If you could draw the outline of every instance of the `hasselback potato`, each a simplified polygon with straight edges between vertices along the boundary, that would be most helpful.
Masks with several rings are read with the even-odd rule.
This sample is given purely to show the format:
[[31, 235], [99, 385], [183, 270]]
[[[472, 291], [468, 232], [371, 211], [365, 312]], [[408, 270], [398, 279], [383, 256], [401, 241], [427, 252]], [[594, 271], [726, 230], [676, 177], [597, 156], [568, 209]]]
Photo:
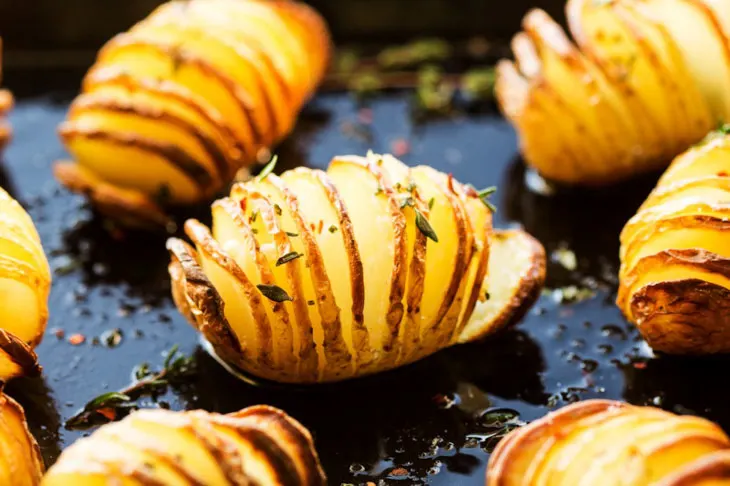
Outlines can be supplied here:
[[730, 137], [722, 132], [713, 132], [704, 142], [694, 147], [676, 159], [661, 178], [656, 187], [634, 217], [627, 223], [621, 234], [621, 262], [618, 304], [628, 319], [636, 324], [647, 341], [654, 349], [668, 353], [691, 354], [730, 353], [730, 317], [728, 313], [730, 298], [730, 238], [727, 234], [730, 222]]
[[36, 486], [40, 483], [44, 468], [38, 445], [28, 429], [24, 412], [21, 406], [11, 398], [0, 391], [0, 484], [8, 486]]
[[309, 431], [282, 411], [266, 406], [255, 406], [231, 414], [223, 415], [201, 411], [175, 412], [160, 409], [136, 411], [120, 422], [104, 425], [89, 437], [81, 439], [64, 451], [55, 465], [49, 469], [41, 484], [47, 486], [135, 485], [142, 484], [171, 486], [184, 485], [227, 486], [271, 485], [294, 486], [324, 486], [326, 481]]
[[184, 226], [196, 249], [173, 237], [167, 243], [173, 259], [169, 267], [176, 305], [194, 326], [199, 329], [223, 361], [256, 377], [283, 382], [308, 383], [340, 380], [390, 369], [419, 359], [452, 344], [477, 339], [507, 324], [539, 290], [545, 277], [545, 252], [539, 243], [522, 231], [492, 232], [491, 212], [475, 190], [427, 166], [409, 168], [393, 157], [370, 154], [366, 157], [348, 156], [334, 158], [326, 172], [304, 168], [288, 171], [280, 176], [268, 174], [234, 186], [229, 197], [213, 203], [213, 231], [193, 219]]
[[31, 219], [22, 207], [4, 191], [0, 188], [0, 382], [17, 376], [38, 374], [39, 368], [32, 348], [39, 344], [44, 334], [48, 313], [47, 303], [51, 280], [50, 270], [38, 235]]
[[254, 164], [260, 151], [272, 145], [290, 132], [300, 108], [315, 90], [328, 64], [330, 43], [326, 26], [317, 13], [303, 3], [280, 0], [181, 0], [164, 3], [146, 19], [108, 42], [84, 80], [82, 94], [72, 103], [67, 120], [60, 126], [60, 134], [75, 162], [66, 162], [55, 165], [56, 176], [70, 189], [87, 194], [99, 210], [128, 224], [151, 225], [165, 223], [164, 206], [200, 202], [225, 188], [239, 169]]
[[615, 486], [677, 486], [727, 484], [730, 479], [730, 440], [720, 427], [705, 419], [688, 416], [679, 416], [656, 408], [634, 406], [619, 402], [606, 400], [590, 400], [567, 406], [511, 433], [500, 442], [490, 458], [487, 475], [487, 486], [528, 486], [548, 484], [558, 486]]
[[504, 60], [498, 65], [496, 91], [500, 106], [517, 130], [524, 159], [547, 178], [566, 184], [602, 185], [665, 166], [672, 158], [700, 140], [721, 121], [730, 120], [730, 3], [723, 0], [569, 0], [566, 9], [569, 27], [577, 45], [573, 44], [561, 28], [542, 10], [533, 10], [523, 20], [523, 30], [514, 37], [512, 44], [516, 62]]

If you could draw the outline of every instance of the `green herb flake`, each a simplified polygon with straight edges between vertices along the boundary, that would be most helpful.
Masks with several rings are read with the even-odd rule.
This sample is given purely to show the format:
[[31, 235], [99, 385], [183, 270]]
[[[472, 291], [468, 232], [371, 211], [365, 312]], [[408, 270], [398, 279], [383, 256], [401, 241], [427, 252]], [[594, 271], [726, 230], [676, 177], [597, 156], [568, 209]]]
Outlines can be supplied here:
[[298, 233], [292, 232], [287, 232], [289, 231], [285, 232], [287, 236], [292, 237], [298, 237], [299, 235]]
[[484, 205], [493, 213], [497, 213], [497, 208], [489, 199], [497, 190], [497, 186], [491, 186], [484, 189], [478, 191], [478, 196]]
[[275, 205], [273, 206], [276, 214], [280, 216], [282, 215], [282, 211], [281, 207], [277, 204], [273, 204]]
[[338, 229], [337, 226], [333, 225], [330, 225], [328, 229], [328, 230], [330, 233], [334, 233], [339, 230]]
[[293, 300], [284, 289], [276, 285], [257, 284], [257, 287], [262, 294], [270, 300], [277, 302], [293, 301]]
[[261, 181], [265, 179], [267, 176], [273, 172], [275, 168], [278, 161], [278, 155], [274, 155], [270, 161], [260, 172], [257, 177], [257, 180]]
[[429, 210], [432, 210], [434, 206], [435, 202], [435, 198], [433, 196], [428, 202], [428, 206]]
[[303, 254], [295, 251], [293, 251], [284, 255], [277, 259], [276, 266], [281, 266], [303, 256]]
[[420, 232], [433, 241], [438, 243], [438, 237], [435, 232], [433, 228], [426, 217], [416, 208], [414, 208], [416, 215], [416, 225]]

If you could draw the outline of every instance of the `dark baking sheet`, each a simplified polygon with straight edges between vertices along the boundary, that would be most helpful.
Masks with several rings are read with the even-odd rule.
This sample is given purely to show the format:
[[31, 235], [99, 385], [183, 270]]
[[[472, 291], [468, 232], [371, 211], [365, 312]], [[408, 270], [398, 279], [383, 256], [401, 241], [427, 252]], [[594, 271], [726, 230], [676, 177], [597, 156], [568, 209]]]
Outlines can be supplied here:
[[[63, 119], [68, 97], [52, 95], [21, 99], [11, 117], [16, 134], [2, 164], [3, 185], [30, 210], [55, 273], [47, 335], [38, 350], [45, 372], [41, 379], [16, 381], [9, 391], [24, 404], [48, 465], [52, 464], [62, 449], [84, 433], [64, 429], [63, 422], [91, 398], [103, 392], [120, 389], [130, 382], [132, 369], [141, 362], [162, 363], [162, 353], [176, 343], [197, 357], [198, 371], [190, 384], [160, 398], [175, 409], [198, 408], [226, 412], [262, 402], [283, 408], [311, 428], [331, 484], [376, 482], [391, 484], [482, 485], [491, 442], [488, 411], [508, 407], [528, 421], [568, 402], [595, 397], [618, 398], [641, 404], [650, 403], [681, 412], [693, 412], [730, 425], [724, 360], [650, 359], [645, 345], [613, 305], [619, 230], [652, 186], [652, 178], [613, 190], [540, 196], [525, 188], [525, 170], [518, 156], [514, 131], [493, 111], [418, 124], [413, 123], [405, 94], [384, 97], [372, 102], [372, 132], [369, 141], [358, 127], [358, 107], [348, 95], [321, 95], [308, 107], [293, 137], [280, 150], [283, 168], [300, 164], [322, 167], [336, 154], [411, 148], [404, 161], [430, 164], [478, 187], [499, 185], [497, 226], [522, 224], [545, 244], [549, 253], [565, 245], [576, 253], [579, 267], [572, 272], [555, 262], [550, 263], [548, 284], [552, 289], [573, 285], [595, 288], [594, 298], [571, 304], [556, 304], [559, 292], [546, 292], [518, 327], [486, 342], [451, 349], [403, 370], [346, 383], [299, 390], [288, 388], [258, 388], [236, 381], [199, 348], [197, 335], [176, 311], [170, 299], [164, 236], [106, 232], [104, 222], [93, 216], [82, 199], [61, 189], [51, 176], [50, 164], [65, 154], [55, 135], [56, 125]], [[123, 341], [114, 349], [94, 343], [94, 338], [115, 327], [123, 333]], [[85, 344], [73, 347], [67, 339], [77, 332], [87, 337]]]

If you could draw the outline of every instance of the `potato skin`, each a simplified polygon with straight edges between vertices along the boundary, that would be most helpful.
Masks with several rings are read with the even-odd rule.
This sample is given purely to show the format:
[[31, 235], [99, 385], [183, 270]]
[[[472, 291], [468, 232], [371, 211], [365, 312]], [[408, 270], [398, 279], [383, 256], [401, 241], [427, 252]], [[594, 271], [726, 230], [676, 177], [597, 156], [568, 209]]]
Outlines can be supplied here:
[[42, 474], [45, 470], [39, 447], [28, 428], [23, 408], [14, 400], [0, 391], [0, 449], [3, 458], [0, 462], [0, 483], [10, 486], [36, 486], [40, 484]]
[[726, 201], [729, 196], [726, 173], [730, 175], [730, 138], [720, 133], [712, 133], [706, 141], [676, 159], [637, 213], [626, 225], [621, 236], [621, 257], [620, 282], [617, 303], [629, 321], [634, 322], [650, 346], [657, 351], [673, 354], [716, 354], [730, 352], [730, 334], [727, 330], [727, 316], [730, 287], [730, 252], [726, 252], [730, 215]]
[[[74, 163], [60, 165], [54, 170], [59, 181], [73, 191], [85, 194], [100, 212], [126, 226], [146, 228], [166, 226], [165, 209], [170, 206], [191, 204], [207, 200], [225, 188], [239, 171], [256, 163], [261, 152], [288, 135], [303, 104], [312, 96], [329, 63], [331, 46], [328, 29], [318, 13], [305, 4], [283, 0], [195, 0], [162, 5], [127, 32], [114, 37], [103, 47], [83, 83], [83, 92], [77, 97], [58, 131]], [[4, 111], [0, 102], [0, 118]]]
[[145, 484], [168, 484], [165, 479], [174, 478], [187, 484], [227, 484], [233, 486], [243, 486], [251, 484], [305, 486], [325, 486], [326, 480], [311, 435], [307, 429], [282, 411], [268, 406], [255, 406], [225, 415], [200, 411], [175, 412], [163, 410], [146, 410], [135, 412], [118, 423], [105, 425], [89, 437], [81, 439], [63, 452], [55, 465], [49, 469], [41, 484], [47, 486], [106, 484], [128, 484], [124, 481], [139, 481]]
[[[730, 61], [727, 47], [728, 25], [722, 25], [720, 11], [708, 7], [706, 0], [619, 0], [604, 2], [589, 0], [567, 0], [566, 11], [569, 26], [576, 43], [571, 42], [560, 27], [541, 10], [533, 10], [524, 17], [523, 30], [513, 40], [514, 61], [503, 60], [497, 66], [496, 97], [501, 110], [516, 128], [524, 160], [546, 178], [567, 185], [603, 186], [664, 167], [666, 162], [700, 140], [721, 120], [729, 120], [730, 97], [718, 87], [726, 85], [726, 69], [719, 69], [710, 74], [700, 63], [712, 63], [714, 58], [704, 53], [711, 47], [699, 42], [685, 42], [693, 31], [702, 32], [704, 42], [721, 51], [717, 56], [723, 66]], [[671, 10], [680, 7], [694, 15], [672, 15]]]
[[366, 157], [335, 157], [326, 173], [301, 167], [278, 176], [271, 174], [235, 185], [230, 196], [213, 203], [213, 231], [195, 220], [189, 220], [184, 227], [195, 248], [176, 238], [168, 240], [173, 297], [180, 311], [205, 337], [219, 358], [233, 369], [261, 379], [302, 384], [338, 381], [389, 370], [418, 360], [449, 346], [485, 337], [514, 321], [534, 300], [545, 279], [545, 251], [535, 239], [520, 230], [493, 233], [491, 213], [475, 191], [428, 167], [407, 167], [392, 156], [371, 154]]
[[490, 458], [486, 482], [487, 486], [514, 486], [547, 483], [557, 485], [591, 484], [596, 486], [617, 484], [673, 486], [699, 484], [706, 480], [729, 480], [728, 460], [730, 449], [730, 439], [719, 426], [698, 417], [680, 416], [655, 408], [634, 406], [620, 402], [605, 400], [588, 400], [567, 406], [512, 432], [500, 442]]

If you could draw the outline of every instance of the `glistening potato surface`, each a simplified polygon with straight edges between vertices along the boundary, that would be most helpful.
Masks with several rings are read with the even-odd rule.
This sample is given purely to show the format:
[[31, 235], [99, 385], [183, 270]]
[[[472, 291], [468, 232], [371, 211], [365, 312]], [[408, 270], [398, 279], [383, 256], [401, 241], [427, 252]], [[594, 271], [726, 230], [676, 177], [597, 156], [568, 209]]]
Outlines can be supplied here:
[[223, 415], [200, 411], [174, 412], [162, 410], [137, 411], [118, 423], [105, 425], [89, 437], [80, 440], [66, 450], [41, 482], [43, 486], [89, 486], [113, 484], [157, 484], [169, 486], [196, 484], [214, 486], [245, 486], [251, 484], [293, 486], [324, 486], [327, 482], [309, 431], [282, 411], [266, 406], [255, 406], [231, 414]]
[[710, 354], [730, 352], [730, 332], [728, 328], [727, 305], [730, 286], [730, 269], [727, 232], [730, 222], [730, 195], [728, 181], [730, 170], [730, 138], [724, 132], [714, 132], [702, 143], [677, 158], [663, 176], [635, 216], [628, 221], [621, 234], [621, 262], [618, 304], [629, 321], [635, 323], [650, 346], [656, 350], [676, 354]]
[[672, 158], [706, 135], [717, 123], [730, 118], [730, 35], [730, 4], [711, 0], [622, 0], [599, 2], [591, 0], [568, 0], [565, 8], [574, 44], [558, 25], [542, 10], [532, 10], [523, 20], [523, 31], [514, 37], [512, 46], [516, 61], [502, 61], [498, 67], [496, 94], [502, 111], [518, 131], [522, 153], [527, 163], [547, 178], [570, 185], [605, 185], [663, 167]]
[[213, 231], [193, 219], [186, 222], [186, 231], [196, 249], [177, 239], [168, 240], [173, 296], [180, 310], [211, 344], [222, 360], [255, 376], [280, 382], [307, 383], [341, 380], [391, 369], [417, 360], [453, 344], [480, 338], [501, 328], [534, 299], [545, 278], [545, 257], [543, 247], [523, 231], [493, 232], [490, 212], [476, 191], [427, 166], [409, 168], [391, 156], [335, 157], [326, 172], [301, 168], [278, 175], [268, 174], [234, 186], [231, 196], [213, 203]]
[[730, 470], [727, 466], [730, 455], [730, 440], [720, 427], [704, 419], [687, 416], [678, 416], [656, 408], [632, 406], [621, 402], [605, 400], [589, 400], [567, 406], [509, 434], [497, 447], [490, 459], [487, 477], [487, 486], [526, 486], [535, 484], [608, 486], [618, 484], [636, 486], [654, 485], [669, 486], [708, 484], [727, 484], [730, 479]]
[[24, 412], [21, 406], [10, 397], [0, 391], [0, 483], [9, 486], [37, 486], [40, 482], [44, 469], [38, 445], [29, 431]]
[[67, 119], [58, 130], [74, 162], [57, 164], [54, 175], [71, 190], [87, 195], [98, 210], [124, 224], [134, 226], [160, 226], [166, 224], [165, 207], [201, 202], [224, 190], [237, 172], [256, 162], [258, 155], [289, 133], [302, 106], [315, 91], [330, 58], [329, 34], [323, 20], [306, 4], [286, 1], [232, 0], [194, 0], [190, 2], [170, 2], [157, 8], [148, 18], [106, 43], [84, 81], [82, 94], [73, 102]]

